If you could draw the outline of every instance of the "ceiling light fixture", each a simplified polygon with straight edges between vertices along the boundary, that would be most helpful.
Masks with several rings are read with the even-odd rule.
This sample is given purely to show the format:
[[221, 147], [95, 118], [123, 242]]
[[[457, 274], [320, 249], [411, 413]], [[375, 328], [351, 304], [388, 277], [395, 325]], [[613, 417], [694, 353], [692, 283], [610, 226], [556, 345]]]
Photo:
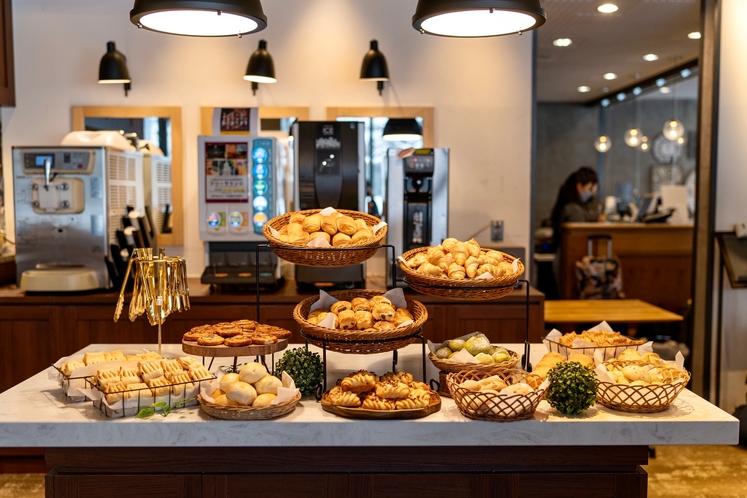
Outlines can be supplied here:
[[687, 37], [692, 40], [697, 40], [701, 39], [701, 34], [699, 31], [695, 31], [687, 34]]
[[600, 103], [602, 107], [608, 107], [610, 104], [610, 100], [606, 98], [605, 97]]
[[381, 96], [384, 88], [384, 82], [389, 80], [389, 76], [388, 67], [385, 56], [379, 51], [377, 40], [371, 40], [369, 50], [364, 57], [361, 68], [360, 75], [360, 80], [376, 81], [379, 94]]
[[545, 23], [547, 15], [540, 5], [540, 0], [419, 0], [412, 21], [413, 28], [424, 34], [455, 37], [485, 37], [521, 33], [538, 27]]
[[617, 5], [610, 3], [606, 3], [601, 5], [600, 4], [597, 8], [597, 9], [600, 13], [609, 14], [618, 11], [618, 9]]
[[641, 144], [643, 136], [641, 130], [637, 128], [631, 128], [626, 131], [624, 136], [624, 140], [627, 145], [634, 148], [639, 146]]
[[659, 59], [659, 56], [656, 54], [651, 53], [643, 56], [643, 60], [651, 62], [651, 61], [655, 61]]
[[258, 48], [250, 57], [246, 71], [246, 73], [243, 78], [248, 81], [252, 82], [252, 87], [253, 95], [256, 95], [259, 83], [276, 83], [274, 64], [273, 60], [267, 49], [267, 42], [260, 39]]
[[591, 91], [591, 89], [589, 86], [583, 85], [578, 87], [577, 86], [577, 91], [581, 93], [587, 93]]
[[648, 137], [644, 136], [643, 136], [641, 138], [640, 150], [645, 152], [645, 151], [649, 150]]
[[126, 63], [126, 57], [120, 52], [116, 50], [115, 42], [109, 41], [107, 44], [107, 51], [100, 61], [98, 82], [101, 84], [123, 84], [124, 88], [125, 96], [127, 96], [131, 84], [131, 80]]
[[621, 92], [617, 94], [616, 97], [618, 101], [624, 101], [626, 98], [626, 94], [623, 92]]
[[557, 47], [567, 47], [571, 45], [573, 41], [569, 38], [558, 38], [553, 41], [553, 45]]
[[387, 141], [412, 141], [421, 140], [423, 137], [422, 128], [415, 118], [390, 118], [387, 122], [383, 131], [383, 139]]
[[614, 80], [618, 78], [618, 75], [615, 73], [609, 72], [611, 73], [605, 73], [602, 77], [606, 80]]
[[608, 152], [612, 145], [609, 136], [603, 135], [598, 137], [595, 141], [594, 145], [596, 150], [601, 153], [605, 153]]
[[656, 87], [661, 87], [665, 86], [667, 82], [665, 78], [658, 78], [655, 83], [658, 86]]
[[635, 87], [634, 89], [633, 87], [632, 93], [636, 96], [640, 95], [642, 92], [642, 88], [640, 87]]
[[671, 93], [671, 89], [668, 87], [666, 86], [664, 86], [659, 88], [659, 92], [663, 94], [667, 94]]
[[135, 0], [133, 8], [130, 12], [130, 21], [140, 28], [170, 34], [207, 37], [228, 36], [240, 36], [260, 31], [266, 28], [267, 22], [260, 0]]

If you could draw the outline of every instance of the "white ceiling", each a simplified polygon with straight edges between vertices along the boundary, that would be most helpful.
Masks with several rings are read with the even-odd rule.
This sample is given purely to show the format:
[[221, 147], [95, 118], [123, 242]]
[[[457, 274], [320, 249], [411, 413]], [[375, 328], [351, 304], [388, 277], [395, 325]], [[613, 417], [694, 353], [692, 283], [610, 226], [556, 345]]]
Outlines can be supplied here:
[[[687, 38], [687, 33], [700, 30], [700, 0], [610, 0], [618, 5], [619, 10], [612, 14], [601, 14], [596, 9], [602, 0], [542, 0], [541, 5], [547, 12], [547, 22], [537, 30], [538, 34], [538, 102], [588, 102], [629, 86], [641, 79], [646, 79], [699, 57], [700, 41]], [[571, 38], [573, 42], [570, 47], [556, 47], [551, 43], [558, 38]], [[652, 52], [659, 56], [659, 60], [652, 62], [643, 61], [642, 56]], [[615, 72], [619, 77], [612, 81], [603, 80], [602, 75], [609, 72]], [[575, 89], [582, 85], [591, 86], [591, 93], [580, 93]]]

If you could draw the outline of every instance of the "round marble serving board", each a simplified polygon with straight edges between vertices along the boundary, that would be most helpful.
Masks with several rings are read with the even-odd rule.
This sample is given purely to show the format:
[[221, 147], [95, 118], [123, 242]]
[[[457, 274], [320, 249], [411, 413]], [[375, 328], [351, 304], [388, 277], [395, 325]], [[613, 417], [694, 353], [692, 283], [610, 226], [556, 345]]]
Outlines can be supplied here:
[[231, 347], [223, 345], [215, 346], [206, 346], [200, 345], [195, 341], [182, 341], [182, 349], [184, 353], [191, 354], [196, 356], [213, 357], [232, 357], [255, 356], [260, 356], [284, 350], [288, 345], [288, 339], [280, 339], [277, 343], [266, 345], [254, 345], [235, 347]]
[[365, 419], [381, 420], [400, 419], [411, 419], [422, 418], [441, 410], [441, 400], [437, 392], [430, 390], [430, 404], [426, 407], [417, 409], [395, 410], [373, 410], [357, 408], [337, 406], [330, 403], [326, 400], [328, 392], [323, 395], [321, 403], [323, 410], [343, 417]]

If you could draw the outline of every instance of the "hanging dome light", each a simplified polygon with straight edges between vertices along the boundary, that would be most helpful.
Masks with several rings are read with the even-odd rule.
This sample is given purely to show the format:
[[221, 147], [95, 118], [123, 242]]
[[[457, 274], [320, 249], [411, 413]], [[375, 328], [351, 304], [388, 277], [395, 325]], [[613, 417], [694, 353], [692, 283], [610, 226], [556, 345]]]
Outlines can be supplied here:
[[684, 126], [682, 122], [674, 118], [672, 118], [666, 122], [663, 128], [663, 134], [668, 140], [675, 141], [684, 136], [685, 130]]
[[644, 136], [642, 136], [640, 146], [639, 146], [641, 151], [648, 151], [650, 147], [650, 145], [648, 142], [648, 137]]
[[101, 84], [124, 84], [125, 97], [130, 89], [131, 80], [126, 62], [126, 57], [116, 49], [115, 42], [109, 41], [107, 44], [107, 51], [100, 61], [98, 82]]
[[421, 127], [415, 118], [408, 118], [400, 119], [390, 118], [384, 128], [382, 139], [389, 141], [411, 141], [422, 140], [423, 136]]
[[135, 0], [134, 6], [130, 13], [131, 22], [140, 28], [170, 34], [207, 37], [226, 36], [239, 36], [260, 31], [266, 28], [267, 22], [260, 0]]
[[624, 140], [627, 145], [634, 148], [640, 146], [641, 142], [642, 133], [640, 129], [636, 128], [631, 128], [626, 131], [624, 136]]
[[611, 142], [610, 137], [606, 135], [603, 135], [598, 137], [595, 141], [594, 145], [597, 151], [601, 153], [606, 153], [611, 147]]
[[385, 56], [379, 49], [377, 40], [371, 40], [369, 50], [365, 55], [361, 66], [360, 77], [361, 80], [373, 81], [377, 82], [377, 90], [381, 96], [384, 88], [384, 82], [389, 80], [389, 75], [387, 62]]
[[521, 33], [538, 27], [545, 23], [547, 15], [540, 5], [540, 0], [419, 0], [412, 22], [414, 28], [424, 34], [455, 37], [485, 37]]
[[267, 49], [267, 42], [260, 39], [258, 49], [252, 55], [249, 60], [246, 72], [243, 79], [252, 82], [252, 87], [253, 93], [255, 96], [259, 83], [276, 83], [274, 64], [273, 60]]

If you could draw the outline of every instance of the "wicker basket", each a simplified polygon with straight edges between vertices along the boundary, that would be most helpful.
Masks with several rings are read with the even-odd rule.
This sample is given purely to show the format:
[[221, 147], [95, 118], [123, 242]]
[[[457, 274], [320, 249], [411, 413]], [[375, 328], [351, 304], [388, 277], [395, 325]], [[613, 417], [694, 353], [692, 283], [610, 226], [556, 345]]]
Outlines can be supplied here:
[[508, 385], [520, 382], [537, 385], [543, 381], [540, 377], [520, 370], [505, 370], [491, 374], [486, 372], [471, 370], [467, 370], [448, 374], [446, 379], [451, 396], [461, 413], [468, 418], [483, 420], [503, 422], [514, 421], [532, 418], [545, 393], [544, 389], [539, 389], [532, 393], [525, 395], [504, 396], [471, 390], [458, 386], [466, 380], [480, 380], [493, 375], [500, 376]]
[[266, 420], [280, 417], [293, 411], [301, 398], [301, 394], [299, 391], [294, 398], [278, 405], [271, 405], [266, 407], [234, 406], [221, 405], [207, 402], [201, 395], [198, 395], [198, 400], [202, 409], [209, 415], [216, 418], [227, 420]]
[[[597, 402], [609, 408], [620, 411], [638, 413], [653, 413], [666, 410], [674, 401], [678, 395], [687, 384], [690, 378], [690, 374], [683, 370], [670, 369], [666, 370], [669, 374], [667, 381], [660, 385], [636, 386], [606, 382], [599, 382], [597, 390]], [[632, 365], [643, 366], [648, 364], [641, 361], [613, 361], [604, 362], [605, 365], [613, 365], [621, 367]]]
[[[371, 354], [394, 351], [408, 345], [417, 339], [412, 336], [417, 333], [428, 318], [427, 310], [422, 303], [410, 299], [406, 299], [409, 310], [413, 316], [412, 324], [387, 331], [367, 332], [359, 330], [347, 330], [331, 329], [314, 325], [305, 320], [312, 305], [319, 299], [317, 295], [304, 300], [296, 306], [293, 312], [293, 317], [302, 329], [304, 335], [310, 343], [322, 347], [325, 340], [328, 350], [344, 353], [359, 354]], [[385, 294], [381, 291], [361, 290], [351, 290], [349, 291], [334, 291], [329, 294], [339, 300], [349, 301], [359, 297], [369, 299], [375, 296]], [[360, 341], [380, 341], [372, 343]]]
[[[288, 224], [292, 213], [288, 213], [271, 219], [263, 228], [263, 234], [271, 244], [272, 250], [278, 257], [295, 264], [299, 265], [321, 267], [344, 267], [361, 263], [371, 258], [381, 246], [382, 241], [387, 233], [387, 225], [382, 228], [375, 234], [373, 239], [363, 243], [353, 244], [344, 248], [325, 248], [303, 247], [282, 241], [272, 235], [270, 228], [277, 230]], [[340, 209], [338, 212], [354, 219], [363, 219], [368, 226], [374, 226], [382, 221], [378, 218], [361, 212]], [[320, 209], [302, 211], [298, 212], [307, 216], [319, 213]]]
[[[421, 274], [405, 265], [402, 260], [408, 260], [418, 253], [427, 251], [430, 247], [423, 247], [407, 251], [398, 261], [398, 265], [405, 275], [405, 280], [412, 289], [423, 294], [450, 299], [467, 300], [491, 300], [504, 297], [512, 292], [516, 283], [524, 272], [524, 265], [518, 260], [518, 272], [513, 274], [491, 279], [468, 279], [456, 280], [445, 277], [434, 277]], [[516, 258], [504, 253], [505, 260], [512, 263]]]
[[515, 352], [508, 350], [511, 356], [510, 360], [499, 363], [487, 364], [460, 363], [438, 358], [433, 353], [429, 353], [429, 358], [434, 365], [439, 369], [439, 388], [438, 393], [443, 396], [451, 397], [451, 393], [449, 392], [446, 380], [448, 373], [454, 373], [466, 370], [473, 370], [485, 372], [491, 375], [503, 370], [508, 370], [514, 368], [520, 359]]
[[549, 352], [553, 352], [558, 353], [567, 358], [574, 354], [585, 354], [592, 357], [597, 350], [603, 351], [605, 361], [615, 358], [621, 354], [627, 349], [638, 350], [646, 341], [628, 337], [624, 337], [631, 342], [625, 345], [605, 346], [600, 346], [572, 347], [566, 346], [558, 342], [550, 340], [546, 338], [542, 340]]

